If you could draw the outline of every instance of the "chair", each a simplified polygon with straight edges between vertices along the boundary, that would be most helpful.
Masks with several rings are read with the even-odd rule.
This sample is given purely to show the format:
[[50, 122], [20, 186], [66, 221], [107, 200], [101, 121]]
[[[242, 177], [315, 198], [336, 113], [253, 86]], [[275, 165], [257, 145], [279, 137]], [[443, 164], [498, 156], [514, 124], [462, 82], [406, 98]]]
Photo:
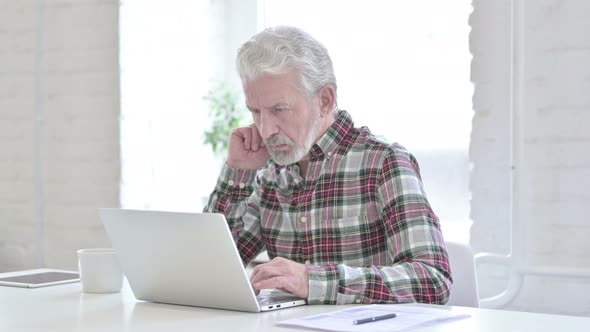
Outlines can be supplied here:
[[450, 263], [453, 280], [450, 297], [448, 305], [464, 306], [471, 307], [479, 307], [479, 298], [476, 273], [474, 256], [470, 247], [464, 244], [448, 241], [446, 246]]

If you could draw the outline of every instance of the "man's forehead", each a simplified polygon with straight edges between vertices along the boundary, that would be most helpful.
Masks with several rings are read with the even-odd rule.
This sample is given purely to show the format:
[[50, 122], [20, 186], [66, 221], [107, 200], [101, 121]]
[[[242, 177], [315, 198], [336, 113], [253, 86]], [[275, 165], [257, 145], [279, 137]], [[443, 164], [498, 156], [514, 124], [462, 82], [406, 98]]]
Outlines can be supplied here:
[[272, 86], [260, 86], [256, 84], [247, 84], [244, 84], [245, 103], [250, 107], [256, 108], [260, 107], [269, 108], [283, 105], [286, 106], [293, 104], [294, 99], [296, 99], [298, 94], [298, 90], [294, 89], [292, 85], [286, 84], [279, 84]]
[[292, 102], [291, 104], [288, 100], [282, 100], [270, 101], [266, 102], [258, 100], [258, 99], [251, 101], [247, 98], [246, 99], [246, 106], [250, 109], [259, 109], [257, 108], [269, 109], [279, 107], [288, 107], [292, 106]]

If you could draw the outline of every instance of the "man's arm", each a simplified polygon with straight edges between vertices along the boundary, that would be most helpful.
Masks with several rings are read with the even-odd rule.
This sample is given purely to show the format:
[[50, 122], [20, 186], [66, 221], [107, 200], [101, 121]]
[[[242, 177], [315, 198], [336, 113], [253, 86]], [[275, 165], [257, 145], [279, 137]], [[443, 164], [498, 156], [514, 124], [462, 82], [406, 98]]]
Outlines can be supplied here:
[[249, 262], [261, 251], [263, 244], [260, 228], [259, 215], [259, 200], [254, 188], [256, 171], [266, 164], [270, 156], [255, 125], [251, 124], [250, 126], [235, 129], [229, 138], [228, 157], [219, 177], [215, 188], [204, 211], [224, 214], [227, 220], [238, 250], [245, 265]]
[[322, 266], [308, 266], [309, 282], [309, 293], [308, 300], [310, 304], [385, 303], [417, 302], [443, 304], [447, 302], [452, 281], [448, 259], [438, 220], [431, 209], [425, 195], [420, 178], [418, 165], [413, 157], [404, 150], [397, 149], [386, 157], [381, 168], [378, 192], [382, 210], [382, 221], [386, 230], [386, 244], [389, 256], [394, 263], [389, 266], [353, 267], [342, 264]]
[[259, 214], [259, 210], [257, 200], [257, 195], [254, 189], [256, 171], [235, 169], [226, 164], [222, 169], [215, 188], [204, 211], [211, 213], [221, 213], [225, 215], [229, 226], [244, 264], [249, 263], [262, 249], [264, 245], [260, 229]]

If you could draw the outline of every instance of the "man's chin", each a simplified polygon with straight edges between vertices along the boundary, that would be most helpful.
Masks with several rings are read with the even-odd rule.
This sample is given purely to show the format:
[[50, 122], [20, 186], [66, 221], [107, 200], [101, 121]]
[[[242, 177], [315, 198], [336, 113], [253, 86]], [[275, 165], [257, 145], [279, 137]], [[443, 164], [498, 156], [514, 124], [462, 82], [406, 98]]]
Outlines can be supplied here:
[[294, 156], [285, 154], [278, 153], [274, 152], [276, 153], [271, 153], [271, 157], [274, 162], [282, 166], [292, 164], [298, 162], [301, 158], [296, 159]]
[[272, 158], [273, 161], [277, 164], [283, 166], [291, 164], [297, 162], [290, 159]]

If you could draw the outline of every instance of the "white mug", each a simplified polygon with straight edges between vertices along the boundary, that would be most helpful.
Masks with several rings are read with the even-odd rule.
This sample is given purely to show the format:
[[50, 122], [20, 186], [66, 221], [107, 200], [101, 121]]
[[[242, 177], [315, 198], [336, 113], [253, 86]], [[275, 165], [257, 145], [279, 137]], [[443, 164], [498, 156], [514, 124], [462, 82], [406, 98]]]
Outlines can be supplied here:
[[77, 251], [78, 255], [78, 263], [80, 275], [80, 280], [82, 287], [82, 291], [86, 293], [112, 293], [119, 292], [122, 287], [123, 274], [118, 261], [117, 255], [113, 249], [103, 248], [98, 248], [94, 249], [82, 249]]

